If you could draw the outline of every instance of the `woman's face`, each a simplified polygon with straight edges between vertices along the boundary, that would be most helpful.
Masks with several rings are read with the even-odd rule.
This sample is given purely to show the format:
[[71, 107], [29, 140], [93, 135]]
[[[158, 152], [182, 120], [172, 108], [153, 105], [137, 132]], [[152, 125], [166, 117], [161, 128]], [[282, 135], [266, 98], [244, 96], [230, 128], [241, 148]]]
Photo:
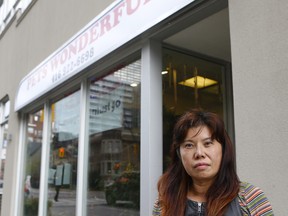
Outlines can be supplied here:
[[222, 157], [222, 145], [217, 141], [211, 139], [211, 133], [207, 125], [202, 127], [192, 128], [189, 129], [186, 137], [183, 142], [180, 146], [180, 152], [182, 163], [186, 171], [192, 178], [194, 182], [198, 181], [202, 182], [206, 181], [213, 182], [220, 168]]

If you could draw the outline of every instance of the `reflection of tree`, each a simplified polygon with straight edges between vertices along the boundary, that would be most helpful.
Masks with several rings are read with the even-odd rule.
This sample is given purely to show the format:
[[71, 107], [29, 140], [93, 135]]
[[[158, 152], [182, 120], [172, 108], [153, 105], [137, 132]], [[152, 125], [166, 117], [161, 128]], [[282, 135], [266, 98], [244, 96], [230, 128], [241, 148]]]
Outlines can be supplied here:
[[163, 165], [163, 169], [166, 170], [166, 169], [170, 163], [170, 147], [172, 143], [173, 127], [176, 120], [176, 117], [173, 111], [169, 111], [164, 105], [163, 110], [163, 159], [164, 157]]
[[26, 170], [26, 174], [31, 176], [31, 186], [34, 188], [39, 188], [40, 176], [40, 168], [42, 143], [34, 142], [29, 142], [27, 148]]
[[93, 171], [89, 172], [89, 187], [90, 189], [101, 190], [104, 188], [104, 183], [102, 179], [101, 178], [100, 172], [96, 170], [97, 171]]

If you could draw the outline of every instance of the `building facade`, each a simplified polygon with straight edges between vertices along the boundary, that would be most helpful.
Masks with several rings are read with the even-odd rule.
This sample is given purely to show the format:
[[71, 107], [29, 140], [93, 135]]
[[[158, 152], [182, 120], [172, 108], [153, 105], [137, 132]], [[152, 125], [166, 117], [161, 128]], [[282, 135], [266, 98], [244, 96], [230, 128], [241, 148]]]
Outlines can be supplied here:
[[288, 104], [287, 70], [288, 66], [286, 59], [288, 24], [288, 3], [283, 0], [275, 2], [268, 1], [204, 0], [171, 0], [151, 0], [81, 1], [3, 0], [0, 4], [0, 140], [2, 198], [1, 215], [21, 216], [28, 215], [151, 215], [153, 204], [157, 196], [157, 181], [169, 163], [169, 146], [171, 142], [171, 130], [176, 118], [187, 110], [197, 106], [222, 115], [228, 131], [235, 144], [237, 163], [237, 171], [241, 180], [250, 182], [264, 190], [272, 205], [276, 215], [288, 215], [284, 203], [288, 189], [286, 169], [288, 163], [286, 159], [288, 147], [284, 141], [288, 132], [288, 115], [285, 108]]

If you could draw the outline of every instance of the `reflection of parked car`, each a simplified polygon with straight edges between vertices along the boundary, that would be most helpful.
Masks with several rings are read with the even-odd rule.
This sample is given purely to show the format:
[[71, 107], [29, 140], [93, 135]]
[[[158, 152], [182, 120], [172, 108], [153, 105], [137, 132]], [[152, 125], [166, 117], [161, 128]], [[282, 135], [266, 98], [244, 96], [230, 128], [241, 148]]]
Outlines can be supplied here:
[[116, 203], [116, 201], [131, 201], [138, 207], [139, 207], [140, 197], [140, 173], [138, 172], [125, 172], [121, 174], [121, 176], [116, 179], [114, 183], [111, 184], [105, 188], [106, 201], [108, 205], [112, 205]]

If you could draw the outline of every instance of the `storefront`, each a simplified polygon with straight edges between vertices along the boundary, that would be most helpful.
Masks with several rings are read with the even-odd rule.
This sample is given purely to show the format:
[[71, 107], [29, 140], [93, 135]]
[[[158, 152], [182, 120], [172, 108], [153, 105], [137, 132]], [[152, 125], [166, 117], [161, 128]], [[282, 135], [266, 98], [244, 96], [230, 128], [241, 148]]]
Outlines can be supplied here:
[[[13, 154], [17, 157], [10, 166], [16, 169], [12, 175], [14, 187], [3, 203], [15, 200], [13, 208], [7, 205], [1, 210], [12, 215], [125, 215], [151, 215], [152, 207], [157, 194], [157, 180], [169, 163], [169, 146], [171, 142], [171, 131], [176, 118], [186, 110], [196, 107], [215, 112], [222, 116], [231, 137], [235, 140], [232, 78], [230, 32], [228, 2], [224, 0], [207, 1], [201, 0], [178, 0], [176, 6], [173, 0], [158, 1], [148, 0], [117, 0], [101, 10], [96, 17], [75, 34], [61, 43], [59, 48], [49, 54], [20, 79], [14, 99], [5, 97], [3, 101], [3, 110], [13, 104], [15, 113], [12, 122], [18, 144]], [[5, 113], [0, 123], [7, 144], [15, 137], [9, 137], [7, 116], [12, 117]], [[43, 5], [36, 1], [35, 7]]]
[[[21, 146], [19, 153], [20, 158], [17, 186], [18, 191], [16, 215], [29, 215], [34, 208], [41, 215], [66, 215], [70, 214], [83, 215], [101, 215], [108, 211], [110, 215], [149, 215], [153, 203], [156, 197], [156, 189], [157, 181], [169, 159], [169, 147], [171, 139], [171, 129], [175, 118], [189, 108], [200, 107], [217, 112], [225, 118], [232, 113], [232, 97], [226, 93], [231, 91], [231, 81], [229, 57], [229, 41], [222, 40], [229, 37], [227, 28], [218, 39], [227, 47], [225, 58], [211, 55], [200, 46], [197, 52], [188, 48], [200, 39], [187, 31], [198, 26], [208, 30], [211, 20], [228, 25], [228, 12], [226, 2], [208, 3], [201, 1], [182, 0], [175, 5], [173, 1], [163, 1], [145, 1], [116, 1], [59, 48], [22, 79], [19, 85], [15, 102], [15, 111], [21, 112]], [[208, 22], [201, 25], [201, 20]], [[202, 8], [200, 12], [192, 12]], [[181, 39], [185, 34], [187, 38]]]

